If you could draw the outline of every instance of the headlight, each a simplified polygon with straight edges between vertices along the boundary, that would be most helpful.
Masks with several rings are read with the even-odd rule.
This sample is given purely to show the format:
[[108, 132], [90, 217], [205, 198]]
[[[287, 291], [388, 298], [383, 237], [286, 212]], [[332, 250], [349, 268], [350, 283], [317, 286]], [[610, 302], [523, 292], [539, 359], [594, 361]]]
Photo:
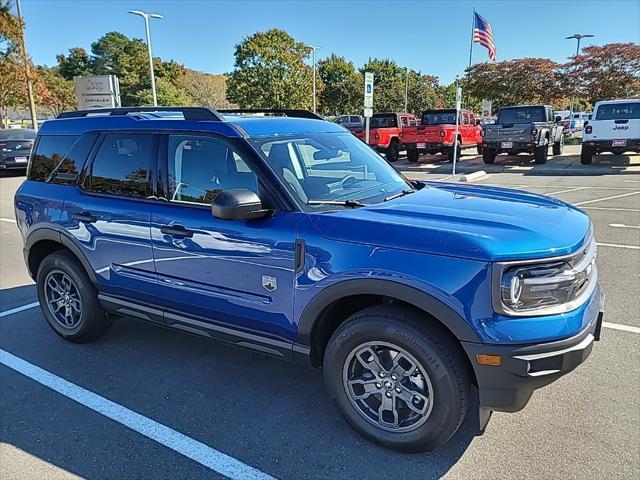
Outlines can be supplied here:
[[596, 251], [595, 241], [591, 240], [579, 253], [572, 256], [527, 264], [503, 263], [496, 265], [494, 291], [494, 309], [499, 313], [512, 316], [547, 315], [567, 312], [576, 308], [586, 300], [596, 286], [597, 276], [595, 263]]

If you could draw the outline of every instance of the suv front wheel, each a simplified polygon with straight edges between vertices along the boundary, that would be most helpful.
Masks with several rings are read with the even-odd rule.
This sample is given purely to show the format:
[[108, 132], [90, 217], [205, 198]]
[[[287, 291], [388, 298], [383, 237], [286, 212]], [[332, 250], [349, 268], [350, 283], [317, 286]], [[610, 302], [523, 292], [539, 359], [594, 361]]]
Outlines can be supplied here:
[[429, 318], [412, 309], [390, 306], [375, 306], [357, 312], [338, 328], [329, 341], [325, 354], [323, 368], [326, 387], [345, 419], [360, 433], [374, 442], [395, 450], [415, 452], [430, 450], [446, 443], [459, 428], [466, 414], [469, 391], [469, 378], [459, 349], [445, 332]]
[[102, 336], [109, 328], [112, 322], [106, 315], [97, 298], [97, 292], [83, 268], [71, 253], [64, 251], [57, 251], [44, 258], [39, 266], [37, 274], [37, 289], [39, 301], [44, 317], [55, 332], [66, 340], [80, 343], [94, 340]]

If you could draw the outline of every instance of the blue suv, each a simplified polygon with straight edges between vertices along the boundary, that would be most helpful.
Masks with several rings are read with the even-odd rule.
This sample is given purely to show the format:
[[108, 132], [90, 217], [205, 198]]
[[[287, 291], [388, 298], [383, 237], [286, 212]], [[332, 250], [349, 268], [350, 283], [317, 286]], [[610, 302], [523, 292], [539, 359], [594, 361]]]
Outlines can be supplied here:
[[347, 130], [305, 111], [221, 111], [192, 107], [140, 107], [65, 113], [41, 126], [29, 165], [28, 176], [15, 195], [15, 214], [24, 243], [24, 259], [36, 283], [43, 315], [55, 333], [72, 342], [86, 342], [101, 337], [117, 317], [133, 317], [185, 332], [200, 334], [285, 359], [322, 367], [326, 388], [347, 421], [364, 436], [387, 447], [405, 451], [423, 451], [442, 445], [458, 430], [470, 405], [479, 405], [481, 429], [494, 411], [516, 412], [526, 405], [533, 391], [552, 382], [584, 362], [601, 332], [603, 301], [598, 283], [593, 228], [587, 214], [557, 199], [502, 188], [409, 181]]

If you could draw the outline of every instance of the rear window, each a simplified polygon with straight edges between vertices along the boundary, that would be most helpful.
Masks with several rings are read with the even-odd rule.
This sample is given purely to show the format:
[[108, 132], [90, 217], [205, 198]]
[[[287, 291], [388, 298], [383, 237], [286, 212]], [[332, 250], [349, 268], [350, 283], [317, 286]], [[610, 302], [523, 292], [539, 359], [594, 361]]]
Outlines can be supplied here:
[[30, 129], [6, 129], [0, 130], [0, 141], [17, 140], [33, 140], [36, 138], [36, 134], [34, 130]]
[[[39, 137], [32, 157], [27, 176], [29, 180], [40, 181], [47, 181], [54, 170], [62, 161], [70, 150], [72, 145], [80, 137], [76, 135], [50, 136], [44, 135]], [[75, 164], [75, 159], [69, 158], [69, 162]]]
[[630, 102], [626, 103], [621, 103], [603, 104], [599, 106], [596, 115], [596, 120], [612, 120], [635, 119], [640, 119], [640, 102]]
[[511, 108], [501, 108], [499, 114], [497, 121], [499, 123], [510, 123], [515, 124], [520, 123], [543, 122], [545, 121], [545, 111], [544, 107], [515, 107]]
[[397, 116], [394, 114], [390, 114], [386, 115], [382, 114], [378, 114], [372, 116], [370, 123], [370, 128], [381, 128], [396, 127], [398, 126], [397, 121]]
[[425, 112], [422, 117], [422, 124], [429, 125], [433, 125], [456, 124], [456, 114], [454, 109], [449, 111]]

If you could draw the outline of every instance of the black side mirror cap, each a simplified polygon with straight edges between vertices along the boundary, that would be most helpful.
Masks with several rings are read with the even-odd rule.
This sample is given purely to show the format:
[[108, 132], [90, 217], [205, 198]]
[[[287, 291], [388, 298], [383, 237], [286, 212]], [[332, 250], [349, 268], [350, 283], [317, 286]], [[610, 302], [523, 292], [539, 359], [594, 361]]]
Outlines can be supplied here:
[[216, 194], [212, 201], [211, 208], [212, 214], [215, 218], [223, 220], [249, 220], [262, 218], [272, 214], [272, 210], [262, 208], [262, 204], [260, 199], [256, 193], [250, 190], [242, 188], [223, 190]]

